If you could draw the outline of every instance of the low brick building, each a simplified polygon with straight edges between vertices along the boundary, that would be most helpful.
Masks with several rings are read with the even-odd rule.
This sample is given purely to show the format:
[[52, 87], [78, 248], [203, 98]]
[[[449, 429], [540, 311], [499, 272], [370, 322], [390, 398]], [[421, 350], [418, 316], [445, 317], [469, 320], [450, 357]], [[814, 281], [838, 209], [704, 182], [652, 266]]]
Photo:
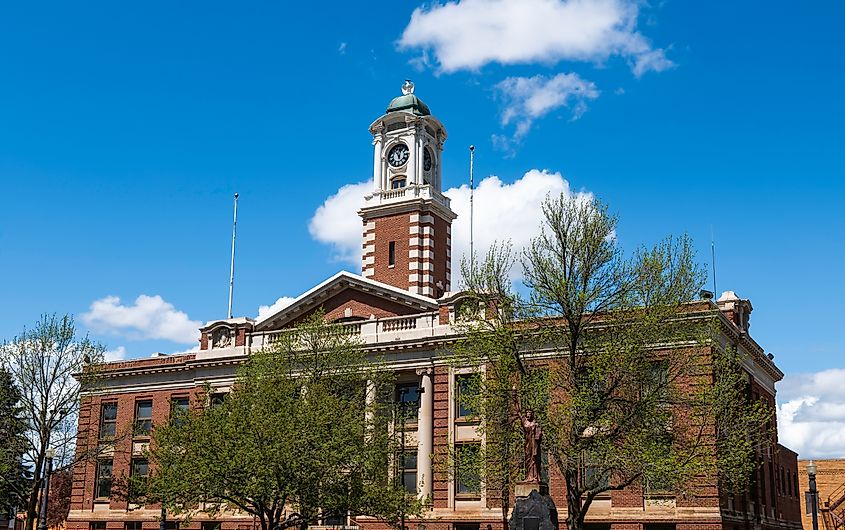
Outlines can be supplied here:
[[[76, 467], [68, 530], [153, 530], [158, 528], [159, 509], [155, 506], [131, 506], [110, 496], [110, 476], [148, 471], [143, 452], [153, 426], [166, 421], [173, 407], [185, 407], [206, 383], [222, 396], [233, 385], [236, 369], [251, 353], [270, 343], [273, 337], [322, 307], [327, 317], [357, 337], [368, 352], [388, 361], [397, 376], [398, 392], [417, 412], [408, 424], [407, 450], [417, 449], [416, 463], [401, 470], [408, 484], [420, 497], [431, 499], [431, 509], [419, 520], [407, 521], [411, 529], [424, 524], [428, 530], [490, 530], [500, 528], [501, 511], [483, 489], [473, 492], [433, 466], [431, 456], [454, 444], [480, 444], [482, 440], [476, 425], [464, 414], [456, 399], [461, 379], [474, 368], [455, 368], [438, 355], [459, 335], [453, 320], [462, 295], [451, 291], [451, 222], [455, 217], [448, 198], [442, 194], [441, 159], [446, 130], [408, 85], [403, 95], [393, 99], [386, 112], [370, 126], [374, 148], [373, 190], [362, 204], [362, 275], [342, 271], [295, 299], [291, 304], [259, 321], [241, 317], [210, 322], [200, 329], [198, 352], [111, 363], [102, 367], [103, 381], [85, 394], [79, 421], [78, 451], [81, 455], [106, 446], [108, 450]], [[590, 530], [765, 530], [801, 528], [797, 489], [785, 486], [797, 473], [795, 453], [777, 444], [776, 435], [763, 453], [752, 491], [746, 496], [729, 496], [714, 486], [684, 497], [652, 496], [636, 485], [595, 500], [586, 519]], [[734, 345], [746, 356], [745, 366], [754, 398], [774, 406], [776, 384], [784, 375], [748, 333], [751, 303], [727, 291], [718, 301], [702, 300], [688, 304], [690, 316], [719, 320], [719, 343]], [[249, 516], [232, 513], [213, 521], [199, 514], [184, 530], [251, 530], [255, 523]], [[549, 487], [563, 522], [566, 504], [563, 481], [554, 468], [549, 470]], [[323, 520], [324, 526], [357, 525], [369, 530], [382, 526], [370, 520]], [[123, 431], [134, 435], [113, 438]]]
[[[818, 500], [819, 504], [818, 523], [820, 529], [835, 530], [845, 528], [845, 459], [813, 460], [816, 465], [816, 487], [818, 491]], [[801, 511], [804, 530], [812, 530], [811, 504], [808, 496], [809, 488], [809, 477], [807, 469], [810, 460], [798, 460], [798, 480], [795, 486], [800, 493]]]

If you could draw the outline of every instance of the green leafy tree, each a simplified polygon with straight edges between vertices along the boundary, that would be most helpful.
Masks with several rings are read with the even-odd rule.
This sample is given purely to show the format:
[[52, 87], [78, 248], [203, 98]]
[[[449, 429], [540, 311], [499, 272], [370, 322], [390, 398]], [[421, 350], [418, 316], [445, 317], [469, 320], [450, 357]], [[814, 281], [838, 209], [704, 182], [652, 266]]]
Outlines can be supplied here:
[[161, 502], [170, 514], [187, 517], [201, 509], [212, 514], [224, 509], [240, 510], [257, 517], [263, 530], [305, 528], [323, 518], [368, 515], [394, 523], [405, 513], [417, 513], [420, 504], [389, 476], [389, 466], [395, 447], [390, 423], [392, 384], [367, 359], [364, 352], [343, 327], [325, 323], [320, 313], [296, 328], [282, 332], [269, 349], [253, 353], [241, 369], [230, 394], [215, 407], [201, 399], [188, 413], [176, 415], [169, 424], [156, 426], [149, 451], [152, 473], [145, 479], [128, 479], [124, 490], [134, 502]]
[[78, 333], [71, 315], [58, 316], [54, 314], [42, 316], [33, 328], [24, 330], [21, 334], [0, 346], [0, 362], [11, 376], [19, 390], [20, 417], [25, 424], [24, 466], [32, 472], [23, 504], [26, 510], [27, 525], [34, 529], [39, 509], [38, 500], [47, 449], [55, 450], [54, 469], [58, 471], [92, 455], [74, 453], [77, 435], [87, 436], [77, 432], [78, 415], [80, 404], [80, 382], [92, 389], [98, 374], [90, 366], [102, 361], [105, 347]]
[[6, 370], [0, 367], [0, 513], [11, 513], [17, 507], [24, 505], [29, 489], [29, 474], [23, 464], [27, 441], [25, 437], [26, 425], [23, 418], [20, 402], [20, 393], [11, 376]]
[[472, 321], [456, 350], [458, 362], [470, 360], [486, 369], [480, 381], [476, 407], [486, 439], [485, 482], [498, 491], [504, 507], [513, 484], [521, 478], [522, 440], [513, 419], [514, 399], [507, 396], [508, 389], [515, 385], [523, 409], [532, 409], [542, 425], [548, 459], [565, 481], [568, 529], [580, 530], [593, 500], [602, 493], [634, 486], [667, 493], [693, 493], [696, 487], [719, 481], [731, 488], [744, 489], [755, 465], [755, 450], [769, 439], [765, 427], [771, 413], [762, 405], [748, 402], [738, 353], [723, 349], [713, 340], [714, 310], [704, 303], [692, 304], [704, 279], [687, 237], [668, 238], [652, 248], [642, 248], [626, 258], [615, 237], [617, 221], [600, 202], [561, 195], [544, 201], [542, 230], [521, 258], [529, 299], [524, 301], [513, 294], [507, 279], [512, 261], [508, 247], [495, 247], [483, 263], [466, 266], [469, 290], [486, 314]]

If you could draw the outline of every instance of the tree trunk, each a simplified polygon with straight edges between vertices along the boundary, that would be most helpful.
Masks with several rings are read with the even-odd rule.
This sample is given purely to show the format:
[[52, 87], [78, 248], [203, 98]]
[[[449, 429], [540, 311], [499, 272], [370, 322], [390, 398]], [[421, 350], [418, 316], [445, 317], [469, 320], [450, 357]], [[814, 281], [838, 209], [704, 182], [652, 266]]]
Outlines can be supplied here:
[[36, 530], [37, 524], [36, 519], [39, 509], [39, 497], [41, 477], [41, 473], [42, 461], [37, 460], [30, 493], [26, 508], [26, 528], [32, 530]]
[[567, 524], [567, 530], [582, 530], [583, 524], [582, 504], [581, 503], [580, 492], [577, 486], [577, 474], [570, 470], [565, 471], [565, 478], [567, 489], [567, 507], [568, 513], [566, 522]]
[[503, 530], [509, 530], [508, 514], [510, 506], [509, 501], [509, 487], [504, 487], [502, 491], [502, 496], [501, 500], [502, 504], [502, 526]]

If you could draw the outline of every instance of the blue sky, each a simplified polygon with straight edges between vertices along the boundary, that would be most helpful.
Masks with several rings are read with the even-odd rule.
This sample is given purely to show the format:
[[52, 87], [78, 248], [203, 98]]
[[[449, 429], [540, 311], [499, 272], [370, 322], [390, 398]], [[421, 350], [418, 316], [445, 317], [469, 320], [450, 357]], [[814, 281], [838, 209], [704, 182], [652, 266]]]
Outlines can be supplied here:
[[[476, 144], [476, 176], [495, 175], [477, 207], [492, 213], [502, 197], [527, 198], [509, 217], [523, 224], [514, 238], [527, 238], [536, 213], [531, 203], [548, 189], [596, 194], [620, 216], [619, 240], [627, 248], [655, 242], [666, 234], [688, 232], [696, 242], [702, 262], [709, 262], [711, 226], [716, 239], [718, 291], [730, 289], [754, 302], [751, 333], [788, 375], [781, 391], [797, 425], [805, 412], [805, 431], [793, 439], [820, 454], [845, 453], [845, 395], [832, 384], [827, 395], [808, 382], [845, 368], [845, 328], [841, 322], [845, 171], [845, 42], [840, 25], [845, 9], [841, 2], [636, 2], [632, 0], [495, 2], [468, 0], [448, 6], [410, 2], [321, 3], [317, 6], [279, 2], [9, 3], [0, 6], [0, 171], [5, 198], [0, 214], [1, 338], [10, 338], [45, 312], [74, 313], [93, 336], [127, 357], [191, 349], [191, 323], [226, 317], [232, 193], [240, 192], [235, 314], [253, 316], [282, 296], [295, 296], [341, 269], [359, 270], [349, 259], [349, 211], [362, 187], [340, 188], [368, 180], [373, 156], [367, 129], [408, 77], [449, 131], [444, 163], [444, 188], [457, 188], [467, 181], [467, 146]], [[824, 422], [830, 436], [815, 446], [809, 433]], [[813, 398], [834, 407], [821, 420]], [[325, 227], [311, 220], [325, 202]], [[499, 237], [508, 226], [490, 229]]]

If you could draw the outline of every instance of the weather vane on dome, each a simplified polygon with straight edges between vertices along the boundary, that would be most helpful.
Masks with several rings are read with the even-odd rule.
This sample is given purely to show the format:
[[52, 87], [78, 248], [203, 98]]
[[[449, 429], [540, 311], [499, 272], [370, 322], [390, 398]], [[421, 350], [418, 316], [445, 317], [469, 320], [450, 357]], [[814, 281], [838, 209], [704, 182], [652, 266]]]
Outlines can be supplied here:
[[409, 95], [414, 93], [414, 89], [415, 87], [414, 83], [410, 80], [406, 79], [401, 88], [402, 90], [403, 95]]

